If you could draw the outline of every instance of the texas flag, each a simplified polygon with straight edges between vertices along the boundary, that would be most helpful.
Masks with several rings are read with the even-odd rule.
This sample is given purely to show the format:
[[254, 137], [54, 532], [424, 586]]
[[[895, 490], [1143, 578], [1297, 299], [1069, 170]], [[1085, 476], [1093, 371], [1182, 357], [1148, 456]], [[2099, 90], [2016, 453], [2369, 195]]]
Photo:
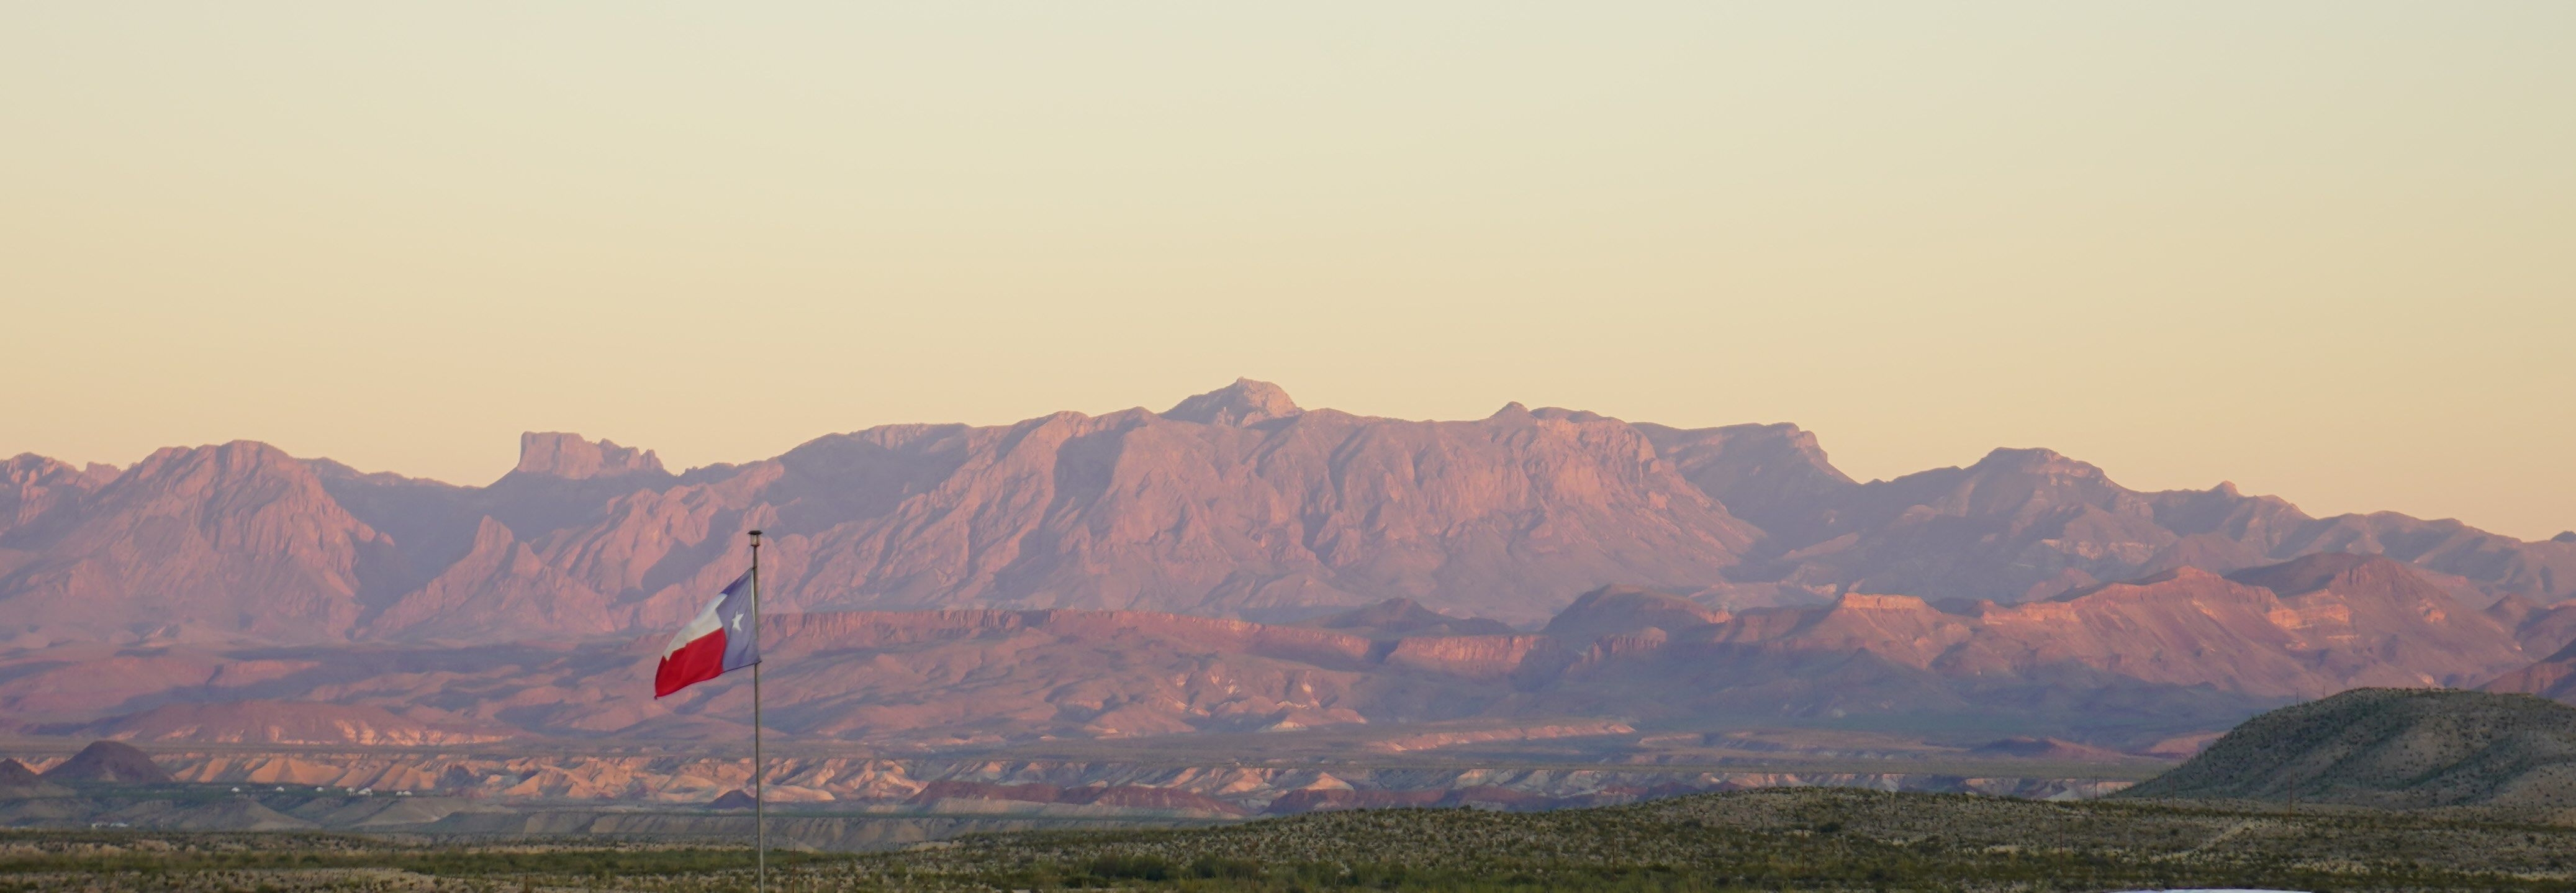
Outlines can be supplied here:
[[727, 586], [668, 643], [660, 659], [655, 678], [656, 698], [666, 696], [687, 687], [760, 662], [759, 644], [754, 634], [752, 574], [747, 572]]

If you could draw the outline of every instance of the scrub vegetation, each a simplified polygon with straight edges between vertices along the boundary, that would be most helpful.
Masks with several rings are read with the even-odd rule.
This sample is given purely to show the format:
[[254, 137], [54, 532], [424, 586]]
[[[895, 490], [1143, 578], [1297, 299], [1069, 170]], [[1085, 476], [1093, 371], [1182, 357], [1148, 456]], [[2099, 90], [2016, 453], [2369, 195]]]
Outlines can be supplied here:
[[[2576, 828], [2458, 813], [2432, 814], [2244, 803], [2125, 801], [2071, 803], [1807, 788], [1702, 795], [1607, 808], [1516, 814], [1463, 809], [1329, 812], [1194, 830], [1040, 833], [979, 837], [877, 854], [772, 853], [772, 888], [783, 891], [874, 890], [1467, 891], [1927, 890], [2066, 891], [2196, 886], [2251, 886], [2311, 890], [2565, 890], [2576, 876]], [[316, 835], [23, 832], [0, 837], [0, 890], [462, 891], [625, 890], [707, 893], [750, 889], [750, 853], [742, 848], [535, 842], [477, 843]]]

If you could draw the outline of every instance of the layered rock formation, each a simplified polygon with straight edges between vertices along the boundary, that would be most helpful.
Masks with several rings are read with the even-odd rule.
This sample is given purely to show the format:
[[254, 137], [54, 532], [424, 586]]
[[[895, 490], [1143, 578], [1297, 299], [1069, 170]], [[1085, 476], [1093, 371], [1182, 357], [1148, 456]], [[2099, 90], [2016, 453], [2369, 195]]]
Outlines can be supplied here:
[[1478, 422], [1413, 422], [1301, 408], [1276, 386], [1245, 380], [1161, 412], [1061, 413], [1006, 426], [897, 425], [820, 438], [774, 459], [669, 473], [651, 452], [559, 433], [526, 434], [518, 467], [488, 487], [461, 487], [292, 458], [256, 442], [162, 451], [123, 471], [22, 456], [0, 468], [0, 592], [20, 646], [60, 641], [479, 642], [630, 634], [677, 624], [741, 565], [739, 532], [757, 525], [773, 533], [771, 605], [794, 612], [974, 607], [1126, 609], [1288, 620], [1403, 597], [1445, 614], [1536, 625], [1584, 592], [1615, 583], [1677, 592], [1719, 609], [1822, 603], [1847, 592], [2024, 602], [2186, 566], [2221, 573], [2320, 552], [2388, 555], [2479, 605], [2507, 595], [2538, 609], [2576, 592], [2576, 541], [2519, 542], [2449, 522], [2380, 514], [2313, 519], [2282, 500], [2215, 489], [2144, 494], [2117, 486], [2098, 468], [2043, 450], [1999, 450], [1973, 465], [1860, 484], [1833, 468], [1812, 434], [1784, 424], [1682, 430], [1563, 410], [1510, 407]]
[[2132, 492], [2093, 466], [2044, 450], [1999, 450], [1972, 465], [1860, 483], [1834, 469], [1812, 434], [1784, 424], [1685, 430], [1516, 404], [1476, 422], [1411, 422], [1299, 407], [1278, 387], [1246, 380], [1156, 412], [1061, 413], [1006, 426], [898, 425], [822, 437], [770, 460], [669, 472], [651, 452], [559, 433], [526, 435], [519, 465], [489, 486], [458, 486], [298, 459], [257, 442], [161, 451], [123, 470], [20, 456], [0, 468], [0, 724], [23, 730], [207, 741], [358, 743], [537, 735], [726, 738], [740, 734], [739, 686], [722, 682], [661, 703], [640, 695], [659, 642], [745, 564], [740, 531], [769, 530], [765, 601], [773, 615], [772, 718], [800, 735], [911, 746], [1286, 730], [1475, 719], [1619, 721], [1937, 710], [2069, 718], [2127, 716], [2179, 736], [2272, 704], [2354, 686], [2495, 685], [2560, 695], [2576, 630], [2576, 541], [2519, 542], [2458, 524], [2385, 514], [2311, 518], [2284, 501], [2234, 490]]
[[[1537, 633], [1480, 633], [1474, 623], [1398, 604], [1296, 626], [1152, 612], [1049, 609], [798, 613], [770, 617], [765, 644], [767, 722], [791, 740], [854, 742], [889, 748], [991, 747], [1045, 741], [1364, 728], [1365, 746], [1409, 749], [1495, 741], [1534, 741], [1612, 722], [1686, 728], [1867, 713], [1963, 713], [2045, 733], [2090, 729], [2137, 745], [2226, 724], [2263, 707], [2365, 685], [2471, 685], [2530, 663], [2514, 632], [2488, 613], [2465, 608], [2411, 565], [2377, 556], [2317, 555], [2224, 577], [2188, 568], [2030, 603], [1932, 602], [1912, 596], [1847, 594], [1826, 605], [1717, 611], [1667, 593], [1611, 587], [1584, 594]], [[392, 648], [63, 647], [0, 659], [0, 705], [23, 731], [100, 734], [150, 741], [341, 744], [455, 744], [509, 737], [569, 736], [661, 741], [737, 741], [747, 733], [749, 688], [738, 674], [656, 701], [646, 685], [660, 636], [552, 645]], [[1463, 720], [1503, 724], [1464, 732], [1415, 727]]]
[[228, 744], [389, 746], [398, 747], [447, 746], [508, 740], [516, 730], [454, 722], [426, 722], [374, 705], [350, 705], [303, 701], [244, 700], [219, 703], [177, 703], [86, 724], [74, 731], [120, 741], [217, 743]]

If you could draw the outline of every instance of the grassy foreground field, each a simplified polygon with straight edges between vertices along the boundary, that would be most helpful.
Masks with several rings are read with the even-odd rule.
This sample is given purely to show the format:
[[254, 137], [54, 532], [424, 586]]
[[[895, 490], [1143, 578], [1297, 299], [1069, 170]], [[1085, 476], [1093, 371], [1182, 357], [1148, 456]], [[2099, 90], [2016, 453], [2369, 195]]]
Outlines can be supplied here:
[[[1124, 889], [1189, 891], [1470, 890], [2102, 890], [2181, 886], [2254, 886], [2314, 890], [2566, 890], [2576, 876], [2576, 828], [2547, 824], [2353, 810], [2285, 812], [2277, 807], [2139, 802], [2050, 803], [1957, 795], [1902, 795], [1838, 789], [1776, 789], [1688, 797], [1610, 808], [1534, 813], [1428, 810], [1321, 813], [1202, 830], [1027, 834], [974, 838], [896, 853], [848, 856], [773, 853], [772, 888], [786, 891]], [[458, 844], [315, 835], [16, 832], [0, 837], [0, 890], [456, 891], [581, 890], [723, 891], [750, 889], [749, 853], [743, 849], [548, 843]]]

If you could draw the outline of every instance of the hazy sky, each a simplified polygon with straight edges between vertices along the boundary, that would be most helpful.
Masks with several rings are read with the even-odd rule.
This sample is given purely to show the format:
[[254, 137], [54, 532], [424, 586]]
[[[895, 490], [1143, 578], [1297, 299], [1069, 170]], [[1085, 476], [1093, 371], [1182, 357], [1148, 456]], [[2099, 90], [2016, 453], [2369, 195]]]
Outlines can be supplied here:
[[1862, 479], [1972, 461], [1995, 445], [2056, 447], [2140, 488], [2205, 487], [2225, 478], [2323, 513], [2389, 508], [2541, 538], [2576, 521], [2576, 3], [2335, 3], [1760, 4], [913, 4], [12, 4], [0, 9], [1, 450], [127, 464], [157, 446], [252, 438], [365, 467], [481, 484], [510, 467], [520, 430], [571, 430], [658, 449], [673, 466], [764, 458], [819, 434], [903, 421], [1003, 422], [1058, 409], [1160, 408], [1243, 375], [1280, 382], [1305, 405], [1411, 418], [1479, 418], [1511, 399], [1681, 425], [1788, 420], [1817, 431], [1839, 465]]

